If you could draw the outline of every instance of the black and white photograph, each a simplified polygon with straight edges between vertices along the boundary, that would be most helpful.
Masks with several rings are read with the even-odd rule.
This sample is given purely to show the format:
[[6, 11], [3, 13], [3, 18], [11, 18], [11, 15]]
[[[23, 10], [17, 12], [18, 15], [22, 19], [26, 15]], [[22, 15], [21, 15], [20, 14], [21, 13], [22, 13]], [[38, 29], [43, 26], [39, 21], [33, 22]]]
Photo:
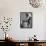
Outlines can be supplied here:
[[20, 28], [32, 28], [32, 12], [20, 12]]

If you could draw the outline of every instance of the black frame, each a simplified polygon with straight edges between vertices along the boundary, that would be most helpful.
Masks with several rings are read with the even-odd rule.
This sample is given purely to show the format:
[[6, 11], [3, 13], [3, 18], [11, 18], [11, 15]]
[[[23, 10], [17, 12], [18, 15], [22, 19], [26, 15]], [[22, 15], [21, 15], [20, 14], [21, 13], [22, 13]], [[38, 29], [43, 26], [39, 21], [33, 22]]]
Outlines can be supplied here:
[[[31, 12], [20, 12], [20, 28], [26, 28], [32, 28], [32, 23], [33, 13]], [[30, 21], [30, 27], [29, 26], [29, 24], [27, 20], [28, 26], [27, 27], [23, 27], [25, 26], [21, 23], [21, 21], [24, 22], [25, 21], [26, 23], [26, 21], [21, 19], [25, 16], [24, 15], [29, 17], [30, 19], [29, 23]], [[30, 18], [29, 16], [30, 13]], [[23, 16], [23, 17], [22, 18], [22, 16]], [[28, 20], [29, 20], [29, 19], [28, 18]]]

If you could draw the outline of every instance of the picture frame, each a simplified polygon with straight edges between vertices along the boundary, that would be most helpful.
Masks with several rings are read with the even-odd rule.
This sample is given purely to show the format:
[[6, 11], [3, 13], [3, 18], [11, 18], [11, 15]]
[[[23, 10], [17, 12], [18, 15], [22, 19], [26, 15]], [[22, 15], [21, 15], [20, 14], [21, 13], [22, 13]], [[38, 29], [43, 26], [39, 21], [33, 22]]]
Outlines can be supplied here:
[[32, 12], [20, 12], [20, 28], [32, 28], [32, 19], [33, 15]]

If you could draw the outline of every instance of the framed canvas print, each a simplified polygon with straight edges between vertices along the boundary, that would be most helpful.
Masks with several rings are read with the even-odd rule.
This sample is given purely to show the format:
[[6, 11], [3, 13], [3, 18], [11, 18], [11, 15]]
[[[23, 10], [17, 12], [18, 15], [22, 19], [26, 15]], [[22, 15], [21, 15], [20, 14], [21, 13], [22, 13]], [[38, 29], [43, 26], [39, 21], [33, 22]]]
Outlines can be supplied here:
[[33, 12], [20, 12], [20, 28], [32, 28], [32, 15], [33, 17], [32, 13]]

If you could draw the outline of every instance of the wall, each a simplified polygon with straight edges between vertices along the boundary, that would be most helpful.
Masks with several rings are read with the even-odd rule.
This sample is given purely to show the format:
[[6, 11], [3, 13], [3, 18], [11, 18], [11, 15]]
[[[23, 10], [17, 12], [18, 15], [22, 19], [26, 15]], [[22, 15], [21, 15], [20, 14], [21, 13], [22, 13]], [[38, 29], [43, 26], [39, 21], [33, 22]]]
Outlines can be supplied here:
[[[12, 25], [10, 31], [7, 32], [9, 33], [15, 38], [18, 40], [26, 40], [30, 38], [28, 37], [32, 37], [35, 33], [37, 35], [37, 39], [42, 40], [46, 39], [45, 35], [46, 33], [45, 34], [46, 27], [45, 29], [46, 25], [45, 27], [46, 22], [45, 24], [46, 19], [45, 21], [46, 16], [45, 18], [46, 14], [46, 10], [45, 6], [39, 8], [35, 8], [31, 7], [28, 0], [0, 0], [0, 18], [5, 16], [8, 17], [12, 17], [13, 19]], [[33, 28], [31, 29], [21, 29], [20, 26], [20, 12], [32, 12], [33, 14]], [[5, 34], [1, 31], [0, 30], [0, 35], [3, 35], [1, 33]], [[1, 39], [4, 37], [0, 36], [0, 40]]]

